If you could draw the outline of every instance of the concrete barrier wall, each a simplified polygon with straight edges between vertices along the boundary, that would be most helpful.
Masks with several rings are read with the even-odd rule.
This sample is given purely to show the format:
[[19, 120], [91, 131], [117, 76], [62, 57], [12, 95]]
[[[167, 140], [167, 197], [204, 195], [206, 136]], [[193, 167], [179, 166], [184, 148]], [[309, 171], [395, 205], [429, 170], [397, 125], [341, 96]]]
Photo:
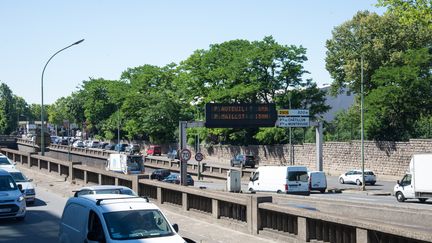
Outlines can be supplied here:
[[[383, 142], [365, 141], [364, 145], [365, 151], [365, 167], [374, 171], [379, 175], [394, 176], [398, 177], [404, 174], [408, 167], [409, 161], [413, 154], [432, 152], [432, 139], [416, 139], [405, 142]], [[256, 155], [260, 165], [288, 165], [290, 153], [289, 145], [274, 145], [270, 146], [260, 145], [239, 146], [221, 145], [215, 145], [210, 147], [201, 146], [201, 151], [207, 158], [211, 158], [218, 162], [228, 164], [230, 159], [236, 154], [241, 153]], [[324, 171], [336, 175], [354, 168], [360, 168], [361, 164], [361, 141], [355, 141], [347, 142], [325, 142], [323, 145], [323, 163]], [[313, 143], [306, 143], [301, 145], [294, 145], [294, 157], [296, 165], [303, 165], [307, 166], [311, 169], [315, 169], [316, 165], [316, 145]]]
[[400, 227], [360, 221], [353, 218], [347, 218], [340, 216], [334, 216], [314, 211], [302, 210], [290, 207], [273, 204], [271, 196], [260, 196], [252, 194], [235, 194], [223, 192], [217, 192], [182, 186], [145, 179], [143, 175], [125, 175], [84, 166], [79, 163], [59, 160], [34, 154], [3, 148], [1, 152], [15, 161], [34, 169], [47, 173], [53, 173], [66, 177], [69, 181], [80, 180], [85, 183], [92, 184], [102, 184], [106, 183], [118, 185], [125, 185], [133, 189], [140, 195], [144, 195], [154, 199], [156, 203], [170, 205], [186, 212], [190, 215], [198, 217], [202, 220], [215, 221], [236, 230], [251, 234], [261, 234], [291, 242], [307, 242], [313, 240], [327, 242], [432, 242], [432, 235], [417, 232]]

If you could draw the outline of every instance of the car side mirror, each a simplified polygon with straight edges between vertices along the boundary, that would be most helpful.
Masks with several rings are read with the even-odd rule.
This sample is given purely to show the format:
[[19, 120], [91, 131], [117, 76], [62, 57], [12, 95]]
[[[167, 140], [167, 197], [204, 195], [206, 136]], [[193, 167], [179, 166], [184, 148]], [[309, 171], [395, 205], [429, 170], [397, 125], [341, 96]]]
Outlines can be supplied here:
[[29, 179], [28, 182], [33, 182], [33, 179]]
[[16, 165], [18, 164], [15, 162], [13, 162], [14, 167]]
[[17, 185], [19, 190], [23, 193], [24, 193], [24, 191], [21, 184], [19, 184]]
[[397, 179], [397, 184], [400, 185], [400, 181], [398, 180]]
[[177, 224], [173, 224], [172, 226], [177, 233], [178, 233], [179, 229], [179, 228]]

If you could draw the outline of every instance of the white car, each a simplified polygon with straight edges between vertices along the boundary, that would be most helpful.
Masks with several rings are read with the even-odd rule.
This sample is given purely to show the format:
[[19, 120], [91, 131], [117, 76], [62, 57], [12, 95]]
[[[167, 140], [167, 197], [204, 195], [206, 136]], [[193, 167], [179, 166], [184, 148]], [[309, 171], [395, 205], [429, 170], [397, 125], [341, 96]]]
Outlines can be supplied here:
[[76, 191], [75, 192], [74, 197], [75, 197], [92, 194], [122, 194], [134, 196], [138, 196], [133, 190], [129, 188], [124, 186], [106, 185], [99, 185], [95, 186], [88, 186], [80, 188], [80, 190]]
[[[354, 169], [356, 170], [351, 170], [339, 176], [339, 181], [341, 184], [348, 183], [354, 183], [358, 185], [362, 185], [363, 180], [362, 175], [362, 171], [360, 170]], [[364, 175], [366, 184], [374, 185], [376, 182], [376, 175], [370, 170], [364, 170], [365, 176]]]
[[0, 155], [0, 169], [11, 169], [15, 168], [16, 163], [11, 161], [9, 158], [3, 155]]
[[141, 242], [163, 242], [184, 243], [185, 241], [182, 237], [177, 234], [178, 228], [177, 224], [171, 225], [159, 208], [145, 198], [127, 195], [105, 194], [90, 194], [77, 197], [72, 197], [68, 199], [63, 212], [59, 227], [59, 243], [87, 242], [120, 242], [127, 243], [132, 242], [136, 243]]
[[4, 170], [10, 173], [10, 174], [18, 185], [21, 185], [25, 199], [28, 204], [34, 204], [36, 197], [35, 188], [33, 184], [32, 183], [33, 179], [28, 179], [24, 174], [15, 168], [4, 168]]

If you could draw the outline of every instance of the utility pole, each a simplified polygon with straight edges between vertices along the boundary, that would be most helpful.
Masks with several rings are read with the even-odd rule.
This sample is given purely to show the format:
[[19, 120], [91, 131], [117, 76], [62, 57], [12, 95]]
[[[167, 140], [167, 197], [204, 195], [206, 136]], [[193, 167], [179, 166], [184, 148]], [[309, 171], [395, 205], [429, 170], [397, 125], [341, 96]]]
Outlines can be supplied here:
[[364, 164], [364, 91], [363, 72], [363, 54], [361, 54], [361, 156], [362, 176], [362, 191], [365, 191], [365, 180], [364, 169], [365, 171]]

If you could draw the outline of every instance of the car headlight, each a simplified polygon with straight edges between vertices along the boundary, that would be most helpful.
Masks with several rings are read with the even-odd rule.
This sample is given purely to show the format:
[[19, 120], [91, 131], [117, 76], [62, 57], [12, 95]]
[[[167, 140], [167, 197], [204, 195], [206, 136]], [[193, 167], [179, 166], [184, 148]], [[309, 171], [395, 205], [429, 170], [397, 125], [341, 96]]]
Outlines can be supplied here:
[[24, 196], [20, 195], [17, 199], [17, 202], [20, 202], [24, 200], [25, 199]]

